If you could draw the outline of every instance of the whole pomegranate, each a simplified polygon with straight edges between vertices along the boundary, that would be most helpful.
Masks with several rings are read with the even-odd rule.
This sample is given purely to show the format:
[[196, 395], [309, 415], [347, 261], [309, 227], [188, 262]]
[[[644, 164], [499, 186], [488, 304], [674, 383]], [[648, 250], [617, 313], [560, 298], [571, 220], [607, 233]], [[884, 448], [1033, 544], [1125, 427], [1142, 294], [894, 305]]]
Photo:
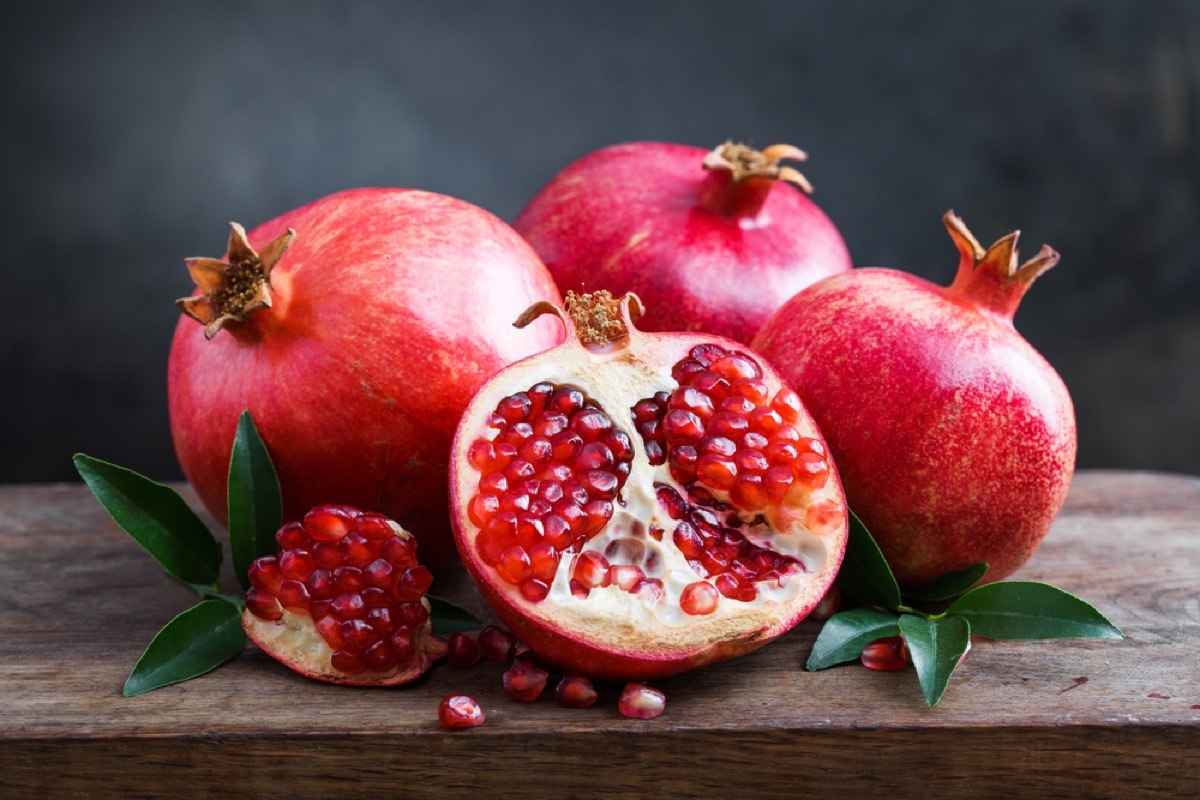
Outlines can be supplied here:
[[846, 246], [830, 219], [805, 195], [812, 188], [801, 174], [781, 161], [807, 159], [805, 152], [785, 144], [759, 151], [730, 141], [712, 151], [675, 144], [640, 142], [606, 147], [571, 164], [552, 179], [518, 216], [514, 225], [541, 256], [562, 289], [580, 292], [601, 288], [617, 293], [636, 292], [649, 310], [640, 323], [645, 330], [704, 331], [748, 343], [768, 316], [786, 299], [818, 279], [852, 268]]
[[446, 643], [431, 635], [430, 607], [425, 595], [433, 575], [416, 560], [417, 543], [412, 535], [384, 516], [345, 506], [324, 505], [311, 509], [300, 521], [288, 523], [277, 532], [278, 554], [257, 559], [249, 570], [250, 581], [242, 623], [249, 638], [269, 655], [299, 673], [318, 680], [349, 685], [394, 685], [408, 682], [423, 674], [446, 652]]
[[957, 275], [950, 287], [941, 287], [904, 272], [870, 267], [825, 280], [790, 299], [763, 328], [754, 344], [796, 389], [827, 438], [852, 507], [873, 534], [901, 583], [909, 587], [984, 560], [991, 566], [984, 580], [997, 580], [1011, 574], [1029, 559], [1062, 505], [1074, 468], [1076, 433], [1072, 403], [1060, 376], [1013, 328], [1013, 315], [1029, 284], [1058, 261], [1058, 253], [1045, 245], [1035, 258], [1017, 267], [1016, 231], [984, 250], [957, 216], [949, 211], [943, 219], [962, 256]]
[[564, 344], [503, 369], [481, 389], [462, 418], [452, 449], [451, 486], [456, 541], [467, 568], [496, 614], [535, 653], [556, 666], [600, 679], [625, 680], [668, 675], [756, 649], [791, 628], [822, 598], [838, 570], [847, 542], [847, 513], [842, 489], [819, 432], [793, 392], [757, 354], [731, 340], [702, 334], [639, 332], [630, 319], [641, 307], [633, 294], [616, 301], [603, 291], [580, 297], [568, 291], [565, 311], [549, 303], [534, 304], [517, 322], [523, 327], [544, 313], [559, 318], [568, 333]]
[[199, 289], [179, 302], [183, 312], [172, 342], [168, 371], [169, 411], [175, 449], [184, 473], [209, 511], [224, 522], [229, 452], [240, 412], [248, 408], [273, 459], [280, 480], [286, 519], [295, 519], [318, 503], [341, 503], [382, 512], [423, 537], [427, 562], [436, 568], [457, 561], [449, 533], [446, 483], [448, 448], [459, 417], [477, 388], [503, 365], [558, 343], [561, 333], [547, 322], [525, 336], [513, 331], [510, 320], [532, 302], [560, 298], [552, 278], [526, 243], [498, 218], [468, 203], [438, 194], [403, 189], [361, 189], [331, 195], [265, 223], [247, 234], [234, 223], [226, 259], [188, 259], [188, 266]]

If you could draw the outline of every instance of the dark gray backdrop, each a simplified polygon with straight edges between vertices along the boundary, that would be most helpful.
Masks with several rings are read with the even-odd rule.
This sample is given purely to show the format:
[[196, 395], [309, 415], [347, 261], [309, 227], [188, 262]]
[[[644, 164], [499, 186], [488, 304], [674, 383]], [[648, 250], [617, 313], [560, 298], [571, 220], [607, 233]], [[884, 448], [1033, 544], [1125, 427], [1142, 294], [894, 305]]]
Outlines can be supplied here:
[[560, 166], [594, 148], [625, 140], [658, 139], [710, 147], [732, 136], [761, 146], [783, 140], [811, 151], [807, 173], [859, 265], [895, 265], [947, 283], [957, 262], [939, 215], [954, 207], [986, 244], [1017, 227], [1027, 256], [1044, 240], [1063, 252], [1063, 262], [1038, 282], [1017, 317], [1017, 325], [1062, 373], [1077, 403], [1080, 466], [1200, 471], [1200, 142], [1200, 4], [1183, 2], [657, 3], [595, 3], [32, 3], [7, 13], [0, 31], [4, 258], [0, 321], [0, 481], [74, 480], [69, 454], [79, 449], [166, 479], [180, 476], [169, 443], [163, 376], [177, 298], [191, 289], [182, 258], [221, 253], [230, 219], [252, 225], [335, 190], [364, 185], [399, 185], [455, 194], [509, 219]]

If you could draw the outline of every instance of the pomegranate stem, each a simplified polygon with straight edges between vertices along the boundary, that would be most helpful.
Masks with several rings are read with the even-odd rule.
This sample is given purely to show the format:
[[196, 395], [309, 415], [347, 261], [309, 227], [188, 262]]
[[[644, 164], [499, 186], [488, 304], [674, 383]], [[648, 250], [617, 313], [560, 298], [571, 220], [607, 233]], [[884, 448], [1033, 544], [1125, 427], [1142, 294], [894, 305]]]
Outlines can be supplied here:
[[814, 189], [804, 175], [794, 168], [781, 165], [783, 160], [806, 161], [807, 153], [793, 146], [782, 144], [773, 145], [760, 152], [744, 144], [727, 141], [706, 155], [701, 165], [709, 172], [701, 186], [701, 203], [712, 211], [733, 217], [753, 217], [759, 212], [769, 193], [777, 181], [790, 183], [810, 195]]
[[1010, 324], [1025, 293], [1036, 278], [1059, 262], [1059, 254], [1052, 248], [1044, 244], [1037, 255], [1019, 266], [1016, 245], [1020, 231], [1014, 231], [998, 240], [985, 250], [953, 211], [948, 211], [942, 219], [961, 254], [958, 272], [951, 286], [946, 290], [948, 296], [960, 298]]

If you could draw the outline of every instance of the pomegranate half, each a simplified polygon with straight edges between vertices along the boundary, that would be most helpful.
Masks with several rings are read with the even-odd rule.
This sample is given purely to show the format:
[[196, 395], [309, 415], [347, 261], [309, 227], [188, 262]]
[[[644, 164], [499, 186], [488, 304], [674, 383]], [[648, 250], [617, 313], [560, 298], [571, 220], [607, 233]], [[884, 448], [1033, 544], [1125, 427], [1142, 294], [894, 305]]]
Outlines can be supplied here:
[[851, 261], [841, 234], [821, 209], [806, 196], [813, 189], [802, 174], [782, 162], [806, 160], [806, 153], [789, 145], [773, 145], [761, 151], [730, 141], [708, 152], [696, 147], [656, 142], [636, 142], [603, 148], [568, 165], [542, 188], [515, 220], [514, 227], [529, 241], [547, 265], [562, 291], [585, 292], [603, 288], [618, 294], [634, 291], [645, 303], [648, 311], [640, 323], [645, 331], [703, 331], [748, 343], [769, 315], [790, 296], [819, 279], [851, 269]]
[[552, 278], [526, 243], [510, 228], [488, 212], [460, 200], [428, 192], [383, 188], [353, 190], [331, 195], [258, 226], [247, 234], [235, 223], [226, 259], [188, 259], [197, 293], [178, 301], [184, 313], [175, 329], [168, 365], [169, 411], [174, 444], [183, 472], [210, 513], [225, 521], [228, 459], [240, 411], [248, 408], [273, 459], [281, 485], [285, 519], [297, 519], [315, 504], [339, 503], [383, 513], [421, 536], [425, 561], [434, 569], [458, 562], [448, 529], [447, 458], [456, 423], [476, 390], [502, 366], [558, 343], [561, 332], [547, 322], [525, 336], [511, 329], [511, 320], [532, 302], [560, 298]]
[[1009, 576], [1030, 558], [1062, 506], [1074, 470], [1076, 427], [1070, 395], [1054, 368], [1013, 328], [1013, 315], [1030, 284], [1058, 261], [1059, 255], [1046, 245], [1034, 258], [1018, 267], [1015, 232], [984, 249], [957, 216], [949, 211], [943, 219], [961, 255], [956, 278], [949, 287], [938, 286], [913, 275], [891, 269], [867, 268], [825, 280], [791, 298], [765, 325], [754, 343], [797, 390], [828, 439], [852, 506], [876, 539], [902, 586], [913, 586], [982, 561], [990, 564], [986, 582]]
[[533, 305], [516, 323], [523, 327], [544, 313], [559, 317], [567, 333], [564, 344], [505, 368], [483, 386], [461, 419], [450, 460], [455, 537], [462, 559], [494, 611], [533, 652], [557, 666], [604, 680], [648, 679], [679, 672], [756, 649], [793, 627], [816, 605], [836, 576], [846, 545], [847, 511], [841, 486], [820, 434], [795, 394], [758, 354], [731, 340], [701, 334], [640, 332], [631, 322], [641, 305], [633, 294], [616, 302], [607, 291], [581, 296], [568, 292], [565, 310], [546, 302]]

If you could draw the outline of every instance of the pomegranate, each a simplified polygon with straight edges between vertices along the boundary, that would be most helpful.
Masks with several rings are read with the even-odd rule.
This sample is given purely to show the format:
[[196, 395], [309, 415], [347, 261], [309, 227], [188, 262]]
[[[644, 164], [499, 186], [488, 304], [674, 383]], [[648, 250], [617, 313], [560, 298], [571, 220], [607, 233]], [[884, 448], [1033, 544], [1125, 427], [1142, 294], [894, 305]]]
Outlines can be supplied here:
[[352, 685], [393, 685], [408, 682], [425, 673], [434, 661], [446, 652], [446, 644], [431, 635], [430, 607], [424, 596], [433, 575], [416, 560], [417, 543], [411, 534], [384, 516], [346, 506], [322, 505], [311, 509], [300, 522], [287, 523], [277, 531], [278, 555], [259, 558], [250, 567], [243, 626], [249, 638], [266, 653], [305, 676], [328, 682]]
[[941, 287], [901, 271], [871, 268], [829, 278], [796, 295], [773, 316], [754, 343], [797, 390], [830, 443], [851, 506], [873, 534], [902, 586], [913, 586], [981, 561], [991, 565], [984, 582], [1009, 576], [1030, 558], [1062, 505], [1074, 468], [1076, 433], [1072, 403], [1063, 382], [1046, 360], [1014, 330], [1013, 315], [1030, 284], [1058, 261], [1058, 253], [1046, 246], [1031, 260], [1017, 267], [1015, 231], [984, 250], [957, 216], [949, 211], [943, 219], [962, 256], [957, 275], [950, 287]]
[[644, 331], [699, 330], [748, 343], [769, 315], [790, 296], [819, 279], [852, 268], [846, 246], [831, 220], [806, 195], [812, 188], [802, 174], [780, 162], [806, 160], [805, 152], [784, 144], [760, 151], [729, 141], [709, 152], [684, 145], [641, 142], [608, 147], [587, 155], [562, 170], [530, 202], [513, 224], [544, 260], [563, 291], [585, 292], [598, 288], [639, 294], [649, 310], [640, 323]]
[[668, 675], [753, 650], [791, 628], [821, 599], [840, 565], [847, 537], [847, 513], [841, 486], [817, 428], [792, 391], [757, 354], [731, 340], [697, 334], [640, 332], [631, 323], [640, 306], [634, 294], [617, 301], [607, 292], [578, 296], [569, 291], [565, 310], [544, 302], [533, 306], [516, 323], [522, 327], [545, 313], [559, 317], [568, 334], [565, 344], [506, 368], [484, 385], [464, 415], [452, 448], [451, 485], [456, 541], [467, 568], [498, 617], [537, 654], [550, 663], [600, 679], [620, 680]]
[[240, 412], [248, 408], [273, 459], [282, 489], [285, 519], [295, 519], [316, 503], [337, 502], [380, 511], [425, 538], [424, 558], [434, 568], [456, 562], [449, 534], [446, 486], [447, 454], [456, 423], [476, 389], [501, 366], [557, 343], [561, 332], [548, 323], [526, 336], [513, 335], [510, 321], [533, 301], [560, 297], [549, 274], [525, 242], [495, 216], [462, 201], [431, 193], [398, 189], [361, 189], [335, 194], [269, 221], [248, 233], [234, 223], [226, 260], [188, 259], [198, 290], [178, 303], [184, 312], [173, 338], [168, 371], [170, 420], [175, 447], [183, 471], [209, 512], [224, 522], [229, 452]]

